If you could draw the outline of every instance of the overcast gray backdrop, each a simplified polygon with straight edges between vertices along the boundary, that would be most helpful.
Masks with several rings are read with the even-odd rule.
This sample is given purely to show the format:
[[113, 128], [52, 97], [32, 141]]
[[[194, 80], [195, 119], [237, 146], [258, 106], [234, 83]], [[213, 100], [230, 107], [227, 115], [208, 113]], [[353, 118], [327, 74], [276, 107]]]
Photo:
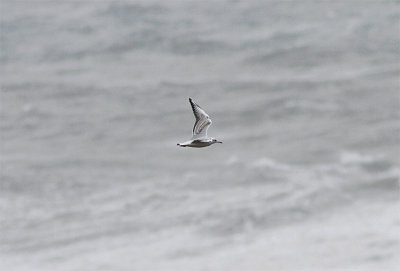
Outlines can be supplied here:
[[[140, 270], [396, 270], [399, 265], [399, 73], [400, 5], [398, 1], [91, 1], [3, 1], [1, 5], [0, 188], [0, 270]], [[213, 121], [209, 134], [225, 143], [202, 149], [179, 148], [175, 144], [190, 138], [194, 120], [188, 101], [190, 96], [209, 113]]]

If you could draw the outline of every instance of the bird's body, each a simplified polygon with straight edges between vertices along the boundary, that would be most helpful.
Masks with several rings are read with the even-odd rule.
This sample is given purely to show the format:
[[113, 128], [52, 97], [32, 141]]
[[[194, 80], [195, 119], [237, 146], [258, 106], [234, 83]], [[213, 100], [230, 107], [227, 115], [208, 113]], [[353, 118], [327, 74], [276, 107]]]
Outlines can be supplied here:
[[179, 146], [184, 147], [189, 147], [200, 148], [209, 146], [215, 143], [216, 142], [212, 142], [212, 140], [205, 139], [203, 140], [190, 140], [182, 143], [178, 143]]
[[190, 103], [196, 120], [192, 131], [193, 135], [191, 140], [181, 143], [176, 144], [182, 147], [189, 147], [200, 148], [209, 146], [216, 143], [223, 143], [213, 138], [207, 136], [207, 131], [212, 122], [206, 112], [198, 105], [189, 98]]

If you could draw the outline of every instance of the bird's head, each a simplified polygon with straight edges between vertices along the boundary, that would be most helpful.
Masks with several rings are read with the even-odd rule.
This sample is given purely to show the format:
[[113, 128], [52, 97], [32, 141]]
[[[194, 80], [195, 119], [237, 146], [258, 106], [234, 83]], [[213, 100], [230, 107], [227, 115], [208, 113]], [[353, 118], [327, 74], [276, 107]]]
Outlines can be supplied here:
[[218, 141], [218, 140], [214, 138], [213, 137], [211, 142], [214, 144], [217, 143], [222, 143], [220, 144], [224, 143], [222, 141]]

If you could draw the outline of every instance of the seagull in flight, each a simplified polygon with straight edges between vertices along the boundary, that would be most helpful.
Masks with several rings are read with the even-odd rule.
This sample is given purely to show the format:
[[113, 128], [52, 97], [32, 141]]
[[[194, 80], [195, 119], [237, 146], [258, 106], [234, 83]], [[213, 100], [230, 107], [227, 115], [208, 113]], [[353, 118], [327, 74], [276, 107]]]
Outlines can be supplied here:
[[191, 140], [181, 143], [176, 144], [182, 147], [191, 147], [200, 148], [209, 146], [216, 143], [223, 143], [212, 137], [208, 137], [207, 132], [210, 125], [211, 127], [212, 122], [207, 113], [198, 105], [189, 98], [190, 103], [195, 117], [195, 123], [193, 129], [193, 135]]

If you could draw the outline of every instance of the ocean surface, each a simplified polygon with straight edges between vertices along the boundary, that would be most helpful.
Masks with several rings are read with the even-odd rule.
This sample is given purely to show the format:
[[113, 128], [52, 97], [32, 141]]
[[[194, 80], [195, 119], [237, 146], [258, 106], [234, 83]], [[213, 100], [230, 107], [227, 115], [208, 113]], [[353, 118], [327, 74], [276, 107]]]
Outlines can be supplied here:
[[[400, 1], [394, 1], [71, 1], [18, 1], [2, 0], [1, 4], [0, 189], [0, 269], [9, 271], [166, 270], [204, 271], [241, 270], [352, 270], [397, 270], [400, 265], [400, 206], [399, 202], [400, 136]], [[175, 144], [190, 139], [194, 120], [188, 100], [189, 96], [203, 107], [213, 120], [208, 134], [225, 143], [201, 149], [181, 148]]]

